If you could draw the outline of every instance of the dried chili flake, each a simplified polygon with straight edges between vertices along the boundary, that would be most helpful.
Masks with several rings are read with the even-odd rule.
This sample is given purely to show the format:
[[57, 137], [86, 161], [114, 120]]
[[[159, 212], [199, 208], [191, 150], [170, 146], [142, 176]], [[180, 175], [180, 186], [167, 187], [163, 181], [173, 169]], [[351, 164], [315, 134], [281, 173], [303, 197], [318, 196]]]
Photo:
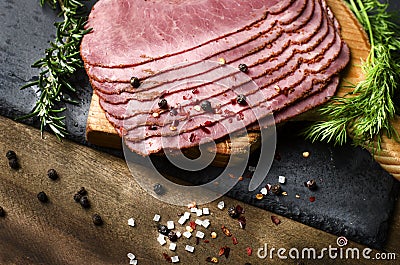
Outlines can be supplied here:
[[232, 241], [234, 245], [237, 245], [238, 243], [238, 241], [236, 237], [232, 237]]
[[241, 112], [237, 114], [237, 121], [243, 120], [244, 118], [244, 114]]
[[209, 243], [211, 241], [207, 240], [202, 241], [205, 243]]
[[171, 258], [167, 253], [163, 253], [163, 256], [166, 261], [170, 263], [172, 263], [172, 259]]
[[310, 202], [314, 202], [316, 198], [313, 196], [312, 195], [309, 199]]
[[239, 205], [236, 206], [236, 210], [239, 214], [243, 214], [245, 212], [243, 207], [242, 207]]
[[221, 247], [218, 253], [219, 257], [220, 256], [224, 255], [225, 251], [225, 248], [227, 247]]
[[281, 223], [280, 219], [276, 216], [272, 215], [271, 218], [272, 222], [276, 225], [279, 225]]
[[196, 237], [196, 245], [199, 245], [200, 241], [200, 238], [198, 237]]
[[183, 98], [184, 100], [188, 100], [192, 99], [192, 96], [190, 95], [184, 95]]
[[206, 134], [210, 134], [212, 132], [210, 130], [203, 125], [202, 126], [201, 124], [200, 129], [206, 133]]
[[232, 236], [232, 234], [229, 230], [228, 228], [227, 228], [223, 225], [221, 228], [224, 234], [228, 237]]
[[248, 256], [251, 256], [252, 254], [252, 248], [251, 247], [247, 247], [246, 250]]
[[194, 230], [195, 230], [197, 225], [194, 221], [190, 221], [189, 224], [190, 228]]
[[208, 120], [206, 121], [205, 121], [203, 125], [206, 127], [212, 126], [213, 124], [213, 122]]
[[241, 229], [245, 229], [246, 225], [246, 220], [244, 216], [240, 216], [242, 217], [239, 217], [238, 221], [239, 223], [239, 225]]
[[189, 139], [190, 142], [194, 142], [196, 138], [196, 135], [193, 133], [191, 133]]
[[200, 91], [196, 88], [195, 87], [192, 91], [193, 94], [198, 94], [199, 92]]

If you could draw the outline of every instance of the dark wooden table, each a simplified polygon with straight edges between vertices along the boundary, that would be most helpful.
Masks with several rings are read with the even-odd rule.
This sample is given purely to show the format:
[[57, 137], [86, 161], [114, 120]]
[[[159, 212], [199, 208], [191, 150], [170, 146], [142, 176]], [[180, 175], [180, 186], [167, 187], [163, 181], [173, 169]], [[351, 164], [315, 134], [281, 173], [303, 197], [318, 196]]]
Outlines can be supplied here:
[[[225, 210], [221, 212], [217, 207], [217, 201], [201, 207], [209, 207], [212, 214], [207, 217], [211, 222], [210, 228], [197, 229], [205, 232], [205, 238], [211, 242], [205, 243], [202, 239], [198, 246], [193, 235], [191, 239], [182, 238], [178, 240], [176, 253], [168, 250], [169, 242], [162, 247], [156, 240], [158, 233], [153, 218], [155, 214], [160, 214], [162, 223], [172, 219], [180, 232], [185, 230], [177, 222], [179, 213], [189, 210], [185, 208], [165, 204], [152, 197], [139, 187], [134, 178], [146, 173], [140, 166], [133, 177], [124, 160], [68, 141], [59, 142], [54, 136], [47, 134], [41, 139], [39, 130], [0, 117], [0, 204], [6, 211], [6, 216], [0, 219], [0, 264], [130, 264], [126, 254], [130, 252], [135, 254], [139, 264], [166, 264], [163, 253], [180, 256], [180, 264], [212, 264], [205, 261], [207, 257], [217, 256], [220, 264], [297, 264], [298, 260], [289, 259], [283, 260], [279, 259], [275, 250], [273, 259], [260, 259], [257, 255], [257, 250], [267, 242], [269, 248], [287, 248], [286, 256], [291, 248], [314, 248], [318, 250], [331, 246], [336, 247], [336, 236], [312, 228], [280, 216], [281, 224], [275, 225], [271, 220], [272, 213], [247, 205], [226, 197], [220, 198], [228, 205], [240, 204], [246, 209], [247, 229], [240, 229], [236, 220], [229, 217]], [[389, 252], [396, 253], [396, 261], [389, 261], [357, 259], [329, 259], [327, 251], [323, 260], [324, 264], [399, 264], [400, 256], [400, 203], [397, 202], [395, 213], [391, 226], [389, 239], [383, 251], [373, 250], [370, 255]], [[73, 200], [73, 196], [82, 185], [87, 189], [91, 205], [91, 209], [84, 209]], [[5, 154], [10, 148], [17, 153], [21, 167], [18, 171], [9, 167]], [[232, 239], [225, 236], [220, 229], [222, 225], [227, 226], [238, 240], [238, 244], [233, 246]], [[59, 172], [60, 178], [54, 182], [45, 175], [49, 168], [54, 168]], [[104, 225], [95, 227], [90, 217], [97, 212], [103, 217]], [[218, 256], [219, 248], [228, 245], [231, 249], [229, 259]], [[40, 203], [36, 196], [41, 191], [45, 191], [49, 197], [49, 203]], [[359, 248], [361, 252], [366, 247], [350, 241], [345, 248]], [[303, 259], [304, 264], [320, 264], [321, 260]], [[190, 253], [184, 250], [186, 243], [195, 247], [195, 253]], [[127, 222], [130, 217], [136, 219], [136, 227], [130, 227]], [[218, 234], [217, 239], [211, 239], [210, 234], [214, 229]], [[253, 248], [253, 254], [248, 256], [246, 250], [247, 246]]]

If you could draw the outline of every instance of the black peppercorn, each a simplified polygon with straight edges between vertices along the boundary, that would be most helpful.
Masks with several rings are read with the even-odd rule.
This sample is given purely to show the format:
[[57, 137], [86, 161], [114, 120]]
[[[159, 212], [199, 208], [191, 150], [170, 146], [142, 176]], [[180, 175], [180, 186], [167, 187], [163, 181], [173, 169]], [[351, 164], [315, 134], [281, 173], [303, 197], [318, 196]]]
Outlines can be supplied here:
[[93, 223], [97, 226], [99, 226], [103, 224], [103, 221], [100, 215], [98, 214], [94, 214], [92, 217], [92, 219]]
[[168, 233], [168, 237], [171, 242], [177, 242], [178, 238], [175, 232], [171, 231]]
[[79, 203], [82, 197], [82, 195], [78, 193], [76, 193], [73, 198], [74, 198], [74, 201], [78, 203], [78, 201]]
[[205, 100], [203, 101], [202, 101], [200, 105], [203, 110], [209, 112], [213, 112], [212, 106], [210, 101], [206, 100]]
[[45, 192], [42, 191], [38, 193], [37, 196], [38, 200], [44, 203], [48, 202], [48, 197]]
[[168, 107], [168, 103], [166, 99], [161, 99], [158, 103], [159, 108], [162, 109], [167, 109]]
[[58, 178], [58, 174], [55, 169], [49, 169], [47, 172], [48, 177], [52, 180], [56, 180]]
[[247, 262], [243, 265], [252, 265], [252, 264]]
[[77, 193], [81, 195], [82, 196], [88, 195], [87, 194], [87, 190], [83, 187], [81, 187], [79, 191]]
[[236, 100], [238, 104], [242, 105], [246, 105], [247, 104], [245, 95], [241, 94], [239, 95], [238, 95]]
[[316, 181], [313, 179], [310, 180], [304, 183], [306, 187], [310, 189], [311, 190], [315, 190], [317, 188]]
[[162, 225], [158, 225], [158, 232], [163, 235], [168, 236], [168, 235], [170, 231], [167, 227], [168, 226]]
[[179, 113], [178, 112], [176, 108], [172, 108], [170, 111], [170, 115], [175, 116]]
[[159, 128], [155, 125], [149, 125], [148, 129], [151, 130], [156, 130]]
[[248, 66], [245, 64], [239, 64], [238, 69], [243, 72], [246, 73], [247, 73], [248, 69]]
[[17, 159], [15, 158], [13, 158], [9, 160], [9, 166], [13, 169], [18, 169], [20, 167]]
[[162, 195], [164, 193], [164, 189], [162, 185], [158, 183], [156, 183], [153, 187], [154, 192], [158, 195]]
[[232, 206], [233, 207], [228, 208], [228, 213], [230, 217], [234, 218], [238, 218], [240, 214], [237, 212], [236, 207]]
[[271, 187], [271, 192], [277, 195], [279, 195], [281, 192], [281, 186], [278, 184], [276, 184]]
[[8, 160], [12, 159], [16, 159], [17, 157], [16, 158], [16, 153], [14, 151], [10, 150], [8, 151], [7, 151], [6, 155], [7, 159], [10, 159]]
[[4, 211], [3, 207], [0, 206], [0, 217], [4, 217], [6, 213], [5, 214], [5, 209]]
[[83, 196], [82, 198], [81, 196], [80, 202], [79, 200], [81, 206], [84, 208], [88, 208], [90, 207], [90, 203], [88, 198], [87, 196]]
[[137, 88], [140, 86], [140, 82], [139, 78], [135, 77], [133, 77], [130, 79], [130, 83], [132, 87]]

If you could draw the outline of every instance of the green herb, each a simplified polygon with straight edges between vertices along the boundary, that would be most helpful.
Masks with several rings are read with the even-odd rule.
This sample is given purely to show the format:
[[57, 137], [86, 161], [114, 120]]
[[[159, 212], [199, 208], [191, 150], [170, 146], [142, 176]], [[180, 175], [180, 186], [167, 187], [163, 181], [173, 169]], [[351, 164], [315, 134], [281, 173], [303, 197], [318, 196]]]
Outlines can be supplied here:
[[[348, 138], [349, 133], [352, 137], [355, 145], [375, 147], [380, 148], [382, 137], [385, 133], [389, 138], [394, 137], [398, 140], [398, 135], [392, 124], [397, 109], [394, 103], [394, 99], [400, 88], [399, 82], [400, 78], [400, 58], [398, 53], [400, 49], [400, 27], [392, 22], [393, 15], [387, 12], [388, 3], [381, 3], [377, 0], [348, 0], [347, 3], [368, 34], [371, 46], [371, 50], [367, 59], [362, 65], [362, 69], [365, 74], [365, 80], [351, 86], [355, 90], [344, 97], [335, 97], [327, 104], [322, 107], [319, 111], [322, 115], [324, 121], [314, 123], [305, 132], [307, 138], [313, 140], [320, 140], [344, 145]], [[377, 141], [377, 147], [372, 144]]]
[[29, 114], [18, 119], [25, 119], [37, 116], [40, 121], [42, 134], [45, 128], [49, 128], [58, 138], [63, 137], [68, 133], [64, 122], [65, 118], [61, 113], [67, 108], [63, 107], [59, 107], [61, 101], [77, 104], [78, 102], [64, 98], [64, 94], [69, 91], [76, 92], [70, 81], [71, 76], [79, 69], [83, 67], [83, 63], [80, 57], [79, 46], [84, 35], [90, 31], [90, 29], [83, 29], [86, 22], [85, 12], [86, 6], [81, 1], [75, 0], [40, 0], [40, 5], [49, 4], [52, 8], [61, 10], [59, 15], [63, 20], [54, 24], [56, 28], [56, 40], [50, 43], [50, 47], [46, 49], [44, 57], [37, 61], [32, 66], [41, 70], [38, 80], [24, 85], [21, 89], [33, 86], [37, 86], [40, 92], [40, 96], [36, 103], [34, 110]]

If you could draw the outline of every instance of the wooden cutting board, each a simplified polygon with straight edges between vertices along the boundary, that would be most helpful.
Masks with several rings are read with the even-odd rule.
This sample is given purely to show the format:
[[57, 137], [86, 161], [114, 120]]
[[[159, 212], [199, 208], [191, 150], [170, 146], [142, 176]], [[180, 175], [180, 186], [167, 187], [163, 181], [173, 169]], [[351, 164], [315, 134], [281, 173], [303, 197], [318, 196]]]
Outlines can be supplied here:
[[[347, 69], [342, 76], [342, 83], [336, 95], [342, 96], [351, 90], [344, 86], [346, 82], [357, 83], [363, 80], [364, 76], [360, 67], [361, 62], [367, 58], [370, 48], [367, 36], [353, 14], [347, 7], [343, 1], [337, 0], [326, 0], [339, 22], [342, 28], [342, 37], [351, 49], [351, 60]], [[106, 147], [119, 148], [122, 146], [121, 139], [113, 127], [106, 118], [104, 112], [99, 105], [99, 97], [94, 93], [92, 99], [87, 121], [86, 136], [88, 141], [93, 144]], [[251, 132], [246, 136], [234, 138], [237, 144], [238, 140], [243, 148], [231, 149], [232, 143], [228, 140], [223, 140], [217, 143], [216, 148], [218, 152], [214, 161], [214, 165], [219, 166], [225, 165], [231, 154], [239, 153], [246, 149], [250, 146], [252, 151], [260, 146], [260, 133], [256, 132]], [[375, 159], [381, 164], [381, 166], [400, 181], [400, 144], [392, 139], [384, 137], [382, 143], [382, 150], [374, 155]], [[296, 120], [318, 120], [318, 116], [315, 111], [311, 111], [296, 118]], [[400, 121], [396, 119], [395, 126], [396, 130], [400, 132]], [[192, 150], [188, 149], [188, 154], [196, 154], [197, 148]]]

